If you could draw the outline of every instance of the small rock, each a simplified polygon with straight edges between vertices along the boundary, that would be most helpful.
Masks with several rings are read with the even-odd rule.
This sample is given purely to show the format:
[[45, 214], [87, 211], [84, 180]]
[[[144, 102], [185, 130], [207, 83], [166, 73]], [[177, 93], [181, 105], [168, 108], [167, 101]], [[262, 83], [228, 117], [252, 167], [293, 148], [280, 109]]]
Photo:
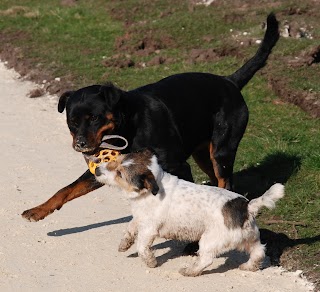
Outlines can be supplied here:
[[35, 98], [43, 96], [45, 94], [45, 90], [42, 88], [37, 88], [33, 90], [31, 90], [28, 94], [28, 96], [31, 98]]

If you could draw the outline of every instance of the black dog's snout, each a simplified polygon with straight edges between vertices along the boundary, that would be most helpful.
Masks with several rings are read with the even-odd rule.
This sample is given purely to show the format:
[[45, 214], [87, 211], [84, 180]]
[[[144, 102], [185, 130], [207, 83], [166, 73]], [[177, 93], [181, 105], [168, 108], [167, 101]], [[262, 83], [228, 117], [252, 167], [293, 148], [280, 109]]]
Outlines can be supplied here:
[[102, 173], [99, 167], [95, 169], [95, 176], [100, 176]]
[[76, 145], [81, 148], [85, 147], [87, 145], [86, 141], [85, 141], [81, 138], [80, 137], [77, 141]]
[[79, 141], [78, 143], [77, 141], [77, 146], [82, 147], [86, 146], [86, 143], [83, 141]]
[[79, 148], [85, 148], [87, 145], [87, 143], [84, 137], [81, 136], [77, 138], [76, 143], [76, 147]]

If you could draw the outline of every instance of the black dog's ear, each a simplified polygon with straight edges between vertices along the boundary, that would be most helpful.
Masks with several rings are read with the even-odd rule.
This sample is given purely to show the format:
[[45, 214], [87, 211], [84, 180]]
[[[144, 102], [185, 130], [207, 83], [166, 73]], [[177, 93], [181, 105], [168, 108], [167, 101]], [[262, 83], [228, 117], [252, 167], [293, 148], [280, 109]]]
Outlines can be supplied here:
[[123, 93], [124, 92], [120, 89], [116, 87], [111, 83], [107, 83], [107, 84], [102, 85], [100, 89], [99, 95], [104, 97], [107, 105], [109, 109], [113, 109], [114, 107], [119, 101]]
[[61, 113], [63, 112], [66, 106], [67, 101], [69, 98], [74, 92], [75, 91], [66, 91], [68, 92], [64, 92], [60, 97], [58, 105], [58, 112]]

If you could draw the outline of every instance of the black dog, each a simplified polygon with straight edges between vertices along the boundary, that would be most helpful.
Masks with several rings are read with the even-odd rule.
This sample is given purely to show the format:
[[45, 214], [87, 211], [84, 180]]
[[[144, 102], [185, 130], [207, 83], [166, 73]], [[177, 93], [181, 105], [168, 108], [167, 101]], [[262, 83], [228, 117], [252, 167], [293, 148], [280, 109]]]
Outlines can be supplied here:
[[[73, 148], [77, 151], [89, 154], [95, 153], [99, 148], [103, 135], [112, 133], [122, 135], [130, 142], [126, 151], [131, 152], [146, 147], [152, 147], [157, 154], [159, 162], [164, 170], [183, 179], [193, 181], [190, 167], [186, 161], [191, 154], [199, 166], [209, 177], [211, 182], [223, 188], [231, 189], [233, 168], [237, 148], [246, 128], [248, 117], [248, 110], [240, 91], [260, 68], [264, 66], [271, 51], [279, 38], [278, 23], [274, 15], [270, 14], [267, 19], [267, 30], [263, 40], [256, 54], [243, 66], [230, 76], [219, 76], [207, 73], [186, 73], [170, 76], [157, 82], [129, 91], [124, 91], [110, 84], [104, 85], [95, 85], [64, 93], [59, 100], [58, 108], [59, 112], [67, 111], [67, 121], [73, 140]], [[77, 180], [70, 185], [60, 190], [44, 204], [24, 212], [22, 216], [31, 221], [37, 221], [44, 218], [55, 210], [61, 208], [64, 203], [87, 193], [101, 186], [88, 170]]]

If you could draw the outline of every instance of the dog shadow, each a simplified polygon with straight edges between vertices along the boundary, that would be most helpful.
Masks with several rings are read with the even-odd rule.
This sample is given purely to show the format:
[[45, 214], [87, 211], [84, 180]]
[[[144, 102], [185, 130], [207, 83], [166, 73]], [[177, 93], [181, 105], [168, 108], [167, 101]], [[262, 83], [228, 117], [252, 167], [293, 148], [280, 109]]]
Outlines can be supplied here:
[[[185, 251], [186, 244], [189, 242], [185, 242], [170, 240], [154, 246], [153, 247], [154, 250], [165, 249], [169, 248], [169, 251], [165, 253], [160, 256], [157, 256], [158, 267], [159, 267], [168, 261], [182, 256], [189, 256]], [[208, 270], [203, 272], [203, 274], [216, 273], [222, 273], [238, 268], [241, 264], [246, 262], [249, 258], [248, 255], [243, 252], [235, 251], [230, 251], [218, 257], [226, 257], [226, 261], [218, 267], [210, 271]], [[262, 265], [265, 267], [268, 266], [268, 261]], [[193, 253], [192, 256], [197, 256], [196, 253]], [[136, 252], [133, 256], [138, 256]]]
[[70, 228], [57, 230], [53, 231], [47, 233], [48, 236], [52, 236], [56, 237], [68, 235], [87, 231], [93, 229], [116, 224], [120, 224], [129, 222], [132, 218], [132, 216], [128, 216], [116, 219], [98, 223], [88, 225], [84, 226]]
[[[310, 245], [316, 242], [320, 241], [320, 234], [316, 236], [307, 238], [299, 239], [291, 239], [283, 233], [276, 233], [266, 229], [260, 229], [261, 237], [261, 241], [263, 244], [267, 244], [266, 256], [261, 266], [262, 270], [271, 266], [280, 266], [280, 258], [284, 251], [288, 248], [292, 248], [299, 245], [304, 244]], [[242, 252], [236, 251], [231, 251], [221, 256], [226, 257], [226, 261], [218, 267], [213, 269], [204, 271], [203, 274], [225, 273], [226, 272], [234, 269], [238, 269], [240, 265], [246, 262], [249, 258], [247, 254]]]
[[[169, 240], [153, 246], [151, 247], [156, 253], [163, 249], [170, 249], [164, 253], [160, 256], [156, 255], [157, 263], [157, 267], [161, 267], [164, 264], [170, 260], [184, 256], [188, 256], [185, 252], [185, 247], [188, 242], [184, 242], [172, 240]], [[224, 273], [231, 270], [239, 268], [239, 266], [247, 261], [250, 257], [245, 253], [234, 250], [223, 254], [217, 258], [221, 257], [226, 258], [224, 263], [217, 267], [211, 270], [205, 270], [202, 274]], [[262, 265], [262, 268], [266, 268], [270, 266], [270, 260], [266, 257]], [[135, 252], [127, 256], [129, 258], [137, 258], [139, 253]], [[195, 252], [192, 256], [196, 256]], [[214, 266], [214, 260], [213, 263]]]
[[260, 238], [262, 243], [266, 245], [267, 249], [266, 250], [266, 254], [270, 259], [270, 264], [273, 266], [279, 266], [280, 264], [281, 257], [284, 251], [289, 248], [293, 248], [299, 245], [310, 245], [320, 241], [320, 234], [316, 235], [316, 236], [298, 239], [291, 239], [286, 235], [282, 233], [277, 233], [267, 229], [260, 229]]
[[[226, 272], [231, 270], [238, 269], [240, 265], [248, 261], [249, 257], [246, 253], [234, 250], [226, 253], [218, 257], [222, 257], [226, 258], [225, 262], [219, 266], [213, 269], [209, 270], [205, 270], [202, 274], [221, 274], [226, 273]], [[266, 258], [262, 264], [262, 268], [266, 268], [266, 267], [270, 266], [270, 264], [267, 258]]]
[[[157, 267], [161, 266], [168, 261], [179, 257], [183, 256], [184, 252], [183, 252], [187, 242], [181, 241], [171, 240], [167, 240], [163, 242], [152, 246], [152, 250], [157, 252], [163, 249], [168, 250], [161, 255], [156, 255], [157, 263]], [[134, 251], [134, 253], [128, 255], [127, 257], [130, 258], [134, 258], [138, 257], [138, 253]]]
[[260, 163], [255, 166], [252, 166], [248, 168], [235, 173], [234, 176], [234, 190], [238, 193], [245, 195], [249, 200], [256, 198], [260, 196], [275, 183], [280, 183], [285, 184], [291, 176], [296, 174], [300, 170], [302, 158], [298, 156], [286, 154], [282, 152], [278, 152], [271, 155], [266, 156]]
[[[262, 244], [267, 244], [266, 256], [261, 266], [262, 270], [271, 266], [280, 266], [280, 257], [287, 248], [292, 248], [303, 244], [310, 245], [319, 241], [320, 241], [320, 234], [316, 236], [300, 239], [291, 239], [283, 233], [278, 233], [265, 229], [260, 229], [261, 240]], [[158, 257], [157, 255], [158, 268], [168, 261], [185, 255], [185, 247], [188, 242], [172, 240], [167, 240], [167, 241], [157, 244], [151, 248], [157, 252], [162, 249], [170, 249]], [[204, 271], [203, 274], [222, 274], [231, 270], [238, 269], [240, 265], [248, 261], [249, 255], [241, 251], [233, 250], [219, 256], [220, 257], [226, 258], [225, 262], [219, 266], [213, 269]], [[128, 255], [128, 258], [134, 258], [138, 257], [137, 252]]]
[[[266, 156], [259, 164], [240, 171], [234, 174], [234, 188], [236, 192], [244, 195], [250, 200], [260, 196], [275, 183], [280, 183], [285, 184], [291, 176], [297, 174], [301, 167], [302, 158], [295, 155], [290, 155], [282, 152], [278, 152], [274, 154]], [[282, 233], [277, 233], [267, 229], [260, 229], [261, 242], [266, 245], [266, 254], [270, 259], [270, 264], [274, 266], [280, 265], [280, 260], [283, 253], [287, 248], [291, 248], [301, 244], [311, 244], [320, 240], [320, 235], [312, 237], [300, 239], [292, 239]]]

